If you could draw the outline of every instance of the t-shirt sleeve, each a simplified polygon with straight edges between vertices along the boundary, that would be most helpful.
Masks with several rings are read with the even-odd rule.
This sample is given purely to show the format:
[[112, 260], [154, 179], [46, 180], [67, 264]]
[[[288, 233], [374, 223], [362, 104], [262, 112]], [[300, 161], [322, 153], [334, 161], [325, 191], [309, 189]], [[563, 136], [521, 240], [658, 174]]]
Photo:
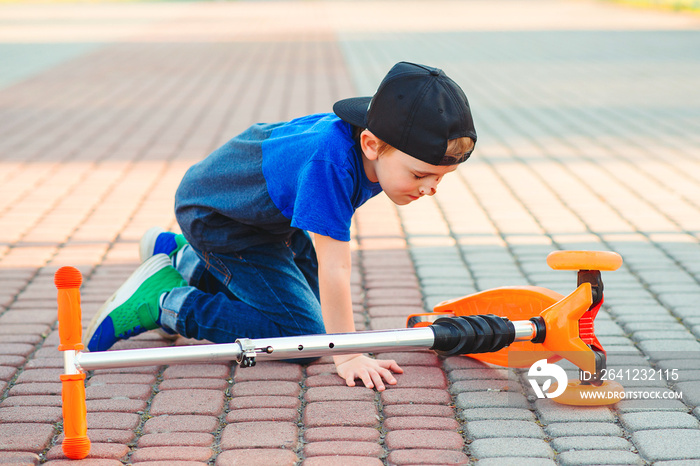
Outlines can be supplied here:
[[351, 220], [354, 213], [354, 209], [351, 201], [354, 184], [351, 174], [345, 169], [329, 161], [317, 160], [310, 160], [299, 174], [293, 217], [290, 222], [292, 226], [315, 233], [330, 237], [339, 241], [349, 241]]

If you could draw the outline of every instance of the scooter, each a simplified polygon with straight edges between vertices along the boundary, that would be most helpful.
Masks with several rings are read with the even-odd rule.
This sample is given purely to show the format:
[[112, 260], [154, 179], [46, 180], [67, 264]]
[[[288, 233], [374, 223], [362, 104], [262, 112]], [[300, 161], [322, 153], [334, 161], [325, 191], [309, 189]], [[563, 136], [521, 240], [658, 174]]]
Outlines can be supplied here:
[[[547, 258], [547, 262], [554, 270], [578, 270], [577, 288], [566, 297], [549, 289], [533, 286], [495, 288], [438, 304], [431, 313], [415, 314], [408, 317], [406, 329], [256, 339], [240, 338], [235, 343], [91, 352], [84, 352], [80, 300], [81, 272], [73, 267], [62, 267], [56, 272], [54, 281], [58, 291], [59, 351], [63, 352], [64, 372], [61, 376], [64, 431], [63, 452], [69, 459], [83, 459], [90, 453], [90, 441], [87, 434], [85, 391], [86, 372], [98, 369], [199, 362], [234, 361], [242, 368], [254, 366], [257, 361], [308, 358], [364, 352], [431, 350], [442, 356], [466, 355], [486, 363], [505, 367], [541, 369], [544, 364], [566, 359], [579, 368], [581, 380], [569, 381], [562, 394], [551, 400], [570, 405], [596, 406], [613, 404], [620, 400], [623, 389], [618, 383], [602, 379], [607, 359], [606, 353], [595, 335], [594, 321], [603, 303], [603, 284], [600, 271], [615, 271], [622, 265], [622, 258], [614, 252], [584, 251], [554, 251]], [[560, 386], [547, 384], [548, 394], [562, 392]]]

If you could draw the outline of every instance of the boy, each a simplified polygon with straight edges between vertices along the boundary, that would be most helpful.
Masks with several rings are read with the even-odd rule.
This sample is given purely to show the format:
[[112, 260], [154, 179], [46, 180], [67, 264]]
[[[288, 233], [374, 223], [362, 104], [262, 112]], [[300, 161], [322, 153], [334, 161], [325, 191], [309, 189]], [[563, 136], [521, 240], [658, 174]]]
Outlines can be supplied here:
[[[349, 244], [351, 218], [356, 208], [383, 190], [396, 205], [405, 205], [425, 195], [433, 195], [443, 176], [455, 170], [473, 151], [476, 135], [467, 98], [457, 84], [438, 69], [400, 61], [389, 71], [373, 97], [352, 98], [336, 102], [333, 114], [312, 115], [287, 122], [254, 125], [188, 170], [176, 193], [175, 210], [182, 236], [152, 228], [141, 240], [141, 259], [145, 261], [113, 296], [101, 307], [84, 336], [90, 351], [106, 350], [119, 340], [159, 327], [167, 332], [227, 344], [238, 339], [355, 331], [350, 290], [351, 254]], [[334, 356], [337, 373], [352, 387], [359, 378], [367, 387], [385, 390], [384, 382], [396, 384], [392, 372], [403, 372], [395, 362], [356, 354]], [[315, 233], [314, 244], [307, 232]]]

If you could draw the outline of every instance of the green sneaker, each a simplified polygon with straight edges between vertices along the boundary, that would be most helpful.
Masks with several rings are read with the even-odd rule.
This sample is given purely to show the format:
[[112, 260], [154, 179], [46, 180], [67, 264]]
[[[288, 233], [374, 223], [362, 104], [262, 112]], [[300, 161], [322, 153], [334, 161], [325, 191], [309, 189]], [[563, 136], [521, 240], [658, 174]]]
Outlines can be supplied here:
[[156, 226], [149, 229], [140, 240], [139, 249], [140, 258], [142, 262], [157, 254], [163, 253], [169, 256], [175, 266], [175, 258], [177, 253], [188, 243], [183, 235], [165, 231], [160, 227]]
[[149, 330], [159, 328], [160, 312], [159, 300], [163, 293], [168, 292], [177, 287], [188, 286], [185, 281], [172, 265], [170, 258], [164, 254], [157, 254], [144, 262], [127, 280], [105, 303], [99, 310], [89, 325], [84, 338], [86, 348], [90, 351], [105, 351], [114, 345], [117, 341], [129, 338]]

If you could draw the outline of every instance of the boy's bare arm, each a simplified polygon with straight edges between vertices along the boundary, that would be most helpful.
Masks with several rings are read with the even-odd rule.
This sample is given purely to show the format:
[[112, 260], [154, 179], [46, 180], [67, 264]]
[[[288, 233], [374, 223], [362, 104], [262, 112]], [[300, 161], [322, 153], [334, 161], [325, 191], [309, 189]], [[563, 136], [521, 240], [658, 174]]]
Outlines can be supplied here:
[[[315, 239], [319, 268], [319, 283], [322, 313], [327, 333], [346, 333], [355, 331], [353, 315], [351, 291], [351, 255], [349, 243], [335, 240], [329, 237], [321, 235], [315, 235]], [[367, 387], [376, 387], [380, 391], [384, 389], [383, 379], [390, 384], [397, 383], [391, 371], [399, 373], [404, 371], [392, 360], [375, 360], [359, 354], [334, 356], [334, 361], [339, 375], [346, 380], [347, 386], [355, 386], [355, 378], [361, 378]]]

